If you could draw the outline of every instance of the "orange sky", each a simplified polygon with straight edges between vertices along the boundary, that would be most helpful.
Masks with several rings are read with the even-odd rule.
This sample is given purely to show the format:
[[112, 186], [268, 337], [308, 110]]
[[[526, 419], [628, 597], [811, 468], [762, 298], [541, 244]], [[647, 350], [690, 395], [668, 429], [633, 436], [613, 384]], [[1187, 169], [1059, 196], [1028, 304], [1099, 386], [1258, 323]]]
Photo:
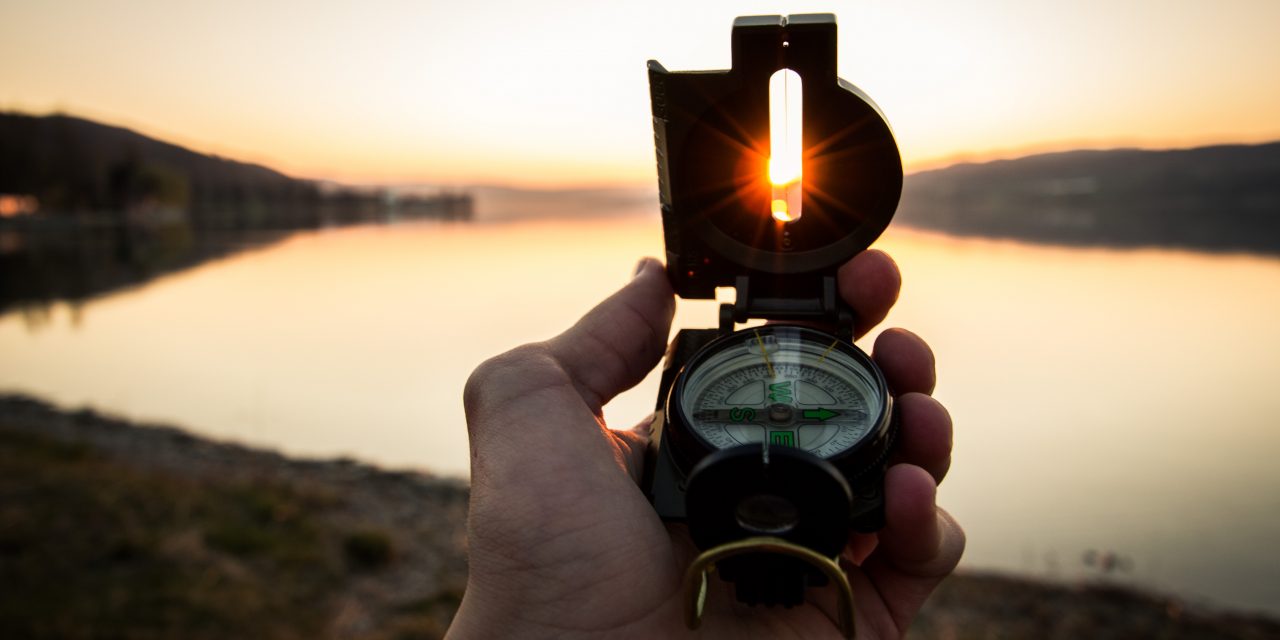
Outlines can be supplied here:
[[123, 125], [207, 152], [264, 163], [299, 176], [367, 182], [492, 183], [551, 186], [652, 183], [654, 170], [644, 60], [655, 57], [672, 70], [727, 68], [731, 19], [740, 14], [827, 11], [837, 13], [841, 31], [840, 74], [871, 94], [895, 127], [908, 170], [937, 166], [957, 158], [984, 159], [1040, 150], [1125, 145], [1160, 147], [1280, 139], [1280, 2], [1269, 0], [1078, 2], [875, 2], [808, 4], [789, 2], [567, 2], [252, 2], [185, 3], [45, 0], [0, 6], [0, 109], [42, 112], [58, 110]]

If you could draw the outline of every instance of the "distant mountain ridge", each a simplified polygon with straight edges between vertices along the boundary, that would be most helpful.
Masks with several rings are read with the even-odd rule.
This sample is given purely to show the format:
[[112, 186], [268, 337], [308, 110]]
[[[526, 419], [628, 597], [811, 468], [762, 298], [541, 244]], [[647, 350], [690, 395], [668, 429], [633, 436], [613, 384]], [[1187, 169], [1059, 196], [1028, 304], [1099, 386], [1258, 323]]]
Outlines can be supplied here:
[[375, 187], [353, 187], [292, 178], [267, 167], [206, 155], [125, 129], [64, 115], [40, 116], [0, 112], [0, 313], [11, 306], [44, 305], [56, 300], [82, 300], [287, 236], [297, 231], [352, 224], [379, 224], [410, 220], [467, 220], [473, 217], [473, 197], [464, 191], [405, 194]]
[[1167, 246], [1211, 250], [1280, 253], [1280, 142], [1252, 145], [1221, 145], [1175, 150], [1115, 149], [1060, 152], [978, 164], [969, 163], [908, 175], [896, 222], [957, 234], [1003, 237], [1072, 244], [1119, 246]]
[[243, 191], [278, 193], [297, 196], [315, 189], [311, 182], [292, 178], [267, 167], [203, 154], [123, 128], [66, 115], [35, 116], [16, 113], [0, 113], [0, 192], [42, 195], [41, 202], [61, 208], [105, 208], [117, 204], [118, 194], [112, 192], [111, 176], [124, 162], [159, 167], [170, 173], [184, 176], [193, 199], [208, 198], [217, 190], [237, 188]]
[[[895, 223], [953, 233], [1076, 245], [1180, 247], [1205, 250], [1280, 253], [1280, 142], [1252, 145], [1221, 145], [1175, 150], [1118, 149], [1069, 151], [982, 163], [967, 163], [908, 175]], [[40, 116], [0, 112], [0, 193], [33, 194], [45, 211], [122, 210], [148, 198], [185, 207], [195, 228], [305, 228], [324, 224], [363, 221], [380, 216], [382, 199], [366, 192], [331, 192], [313, 181], [290, 177], [264, 166], [205, 155], [122, 128], [64, 115]], [[653, 189], [530, 190], [491, 186], [475, 188], [477, 217], [492, 220], [534, 217], [574, 217], [658, 211]]]
[[197, 230], [292, 230], [339, 224], [382, 222], [392, 219], [425, 218], [467, 219], [472, 216], [469, 194], [399, 195], [380, 188], [358, 188], [294, 178], [267, 167], [203, 154], [123, 128], [65, 115], [38, 116], [0, 112], [0, 193], [35, 197], [39, 211], [56, 217], [103, 218], [129, 226], [165, 211]]

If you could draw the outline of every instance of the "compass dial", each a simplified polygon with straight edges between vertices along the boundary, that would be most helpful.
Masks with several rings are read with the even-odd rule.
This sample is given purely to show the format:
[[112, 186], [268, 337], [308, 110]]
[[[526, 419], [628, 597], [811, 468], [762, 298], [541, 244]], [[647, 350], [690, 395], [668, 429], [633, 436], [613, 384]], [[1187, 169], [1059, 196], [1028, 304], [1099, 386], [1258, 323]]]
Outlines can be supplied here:
[[692, 432], [713, 450], [767, 442], [772, 446], [794, 446], [823, 458], [834, 458], [852, 450], [874, 433], [883, 421], [887, 396], [883, 381], [863, 352], [829, 334], [801, 327], [767, 326], [739, 331], [707, 350], [681, 377], [677, 408]]

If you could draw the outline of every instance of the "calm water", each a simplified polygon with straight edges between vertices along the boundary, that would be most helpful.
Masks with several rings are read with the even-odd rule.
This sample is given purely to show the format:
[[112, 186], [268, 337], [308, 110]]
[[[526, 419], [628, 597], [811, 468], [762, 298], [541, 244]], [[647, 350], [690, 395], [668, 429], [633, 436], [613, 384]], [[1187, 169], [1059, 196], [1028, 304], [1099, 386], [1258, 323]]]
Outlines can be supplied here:
[[[955, 463], [940, 497], [969, 530], [968, 564], [1070, 579], [1099, 575], [1081, 560], [1089, 549], [1119, 553], [1124, 569], [1106, 579], [1154, 586], [1198, 601], [1280, 613], [1280, 392], [1280, 260], [1153, 250], [1123, 251], [1050, 248], [894, 230], [879, 245], [897, 258], [906, 277], [901, 301], [886, 325], [909, 327], [933, 343], [941, 370], [937, 396], [949, 405], [957, 425]], [[123, 416], [182, 424], [200, 433], [307, 455], [349, 455], [387, 465], [463, 476], [469, 460], [460, 397], [466, 374], [480, 361], [511, 346], [552, 336], [628, 278], [637, 256], [662, 253], [657, 218], [640, 216], [614, 219], [348, 229], [298, 235], [280, 244], [213, 262], [79, 307], [56, 306], [47, 314], [0, 315], [0, 389], [34, 393], [67, 406], [88, 405]], [[607, 407], [610, 423], [626, 428], [651, 409], [658, 381], [654, 376]], [[681, 303], [676, 322], [682, 326], [714, 326], [714, 303]]]

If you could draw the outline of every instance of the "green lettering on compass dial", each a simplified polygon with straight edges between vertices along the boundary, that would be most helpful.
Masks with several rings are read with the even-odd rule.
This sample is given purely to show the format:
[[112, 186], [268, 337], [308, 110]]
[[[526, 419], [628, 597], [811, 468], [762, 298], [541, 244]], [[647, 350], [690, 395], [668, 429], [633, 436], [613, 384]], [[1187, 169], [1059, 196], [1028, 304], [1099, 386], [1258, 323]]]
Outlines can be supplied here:
[[770, 401], [776, 403], [791, 403], [793, 400], [792, 385], [792, 381], [785, 381], [783, 382], [773, 383], [769, 384], [769, 392], [768, 396]]

